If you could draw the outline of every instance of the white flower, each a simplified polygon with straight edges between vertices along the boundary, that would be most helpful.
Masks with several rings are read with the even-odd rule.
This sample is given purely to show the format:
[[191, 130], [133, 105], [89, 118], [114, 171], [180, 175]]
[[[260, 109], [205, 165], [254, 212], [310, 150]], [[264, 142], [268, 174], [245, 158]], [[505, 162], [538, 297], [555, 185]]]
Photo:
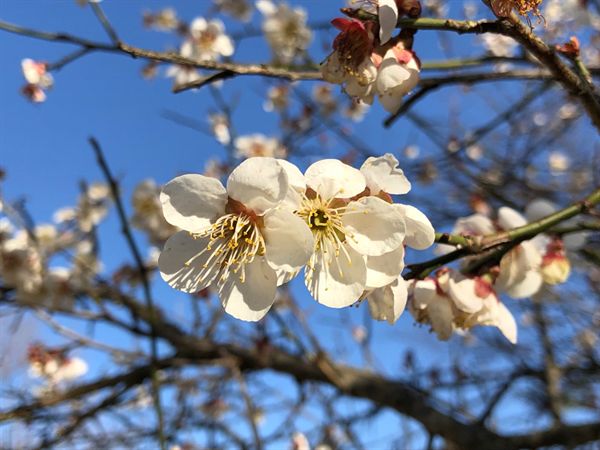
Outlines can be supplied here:
[[401, 169], [398, 166], [399, 162], [392, 154], [388, 153], [380, 157], [371, 157], [367, 158], [361, 167], [360, 171], [365, 176], [367, 187], [369, 188], [371, 195], [377, 195], [382, 191], [388, 194], [405, 194], [410, 191], [411, 185]]
[[290, 450], [310, 450], [310, 445], [307, 438], [306, 437], [303, 433], [299, 432], [295, 432], [292, 437], [292, 440]]
[[249, 3], [245, 0], [213, 0], [217, 9], [221, 12], [226, 13], [239, 20], [244, 22], [248, 22], [252, 15], [252, 9]]
[[47, 63], [35, 61], [31, 59], [22, 59], [21, 66], [23, 75], [27, 83], [22, 89], [22, 93], [31, 101], [38, 103], [44, 102], [46, 98], [45, 91], [49, 89], [53, 86], [53, 77], [47, 70]]
[[5, 285], [15, 288], [20, 297], [32, 293], [37, 292], [41, 287], [43, 280], [43, 269], [42, 258], [37, 248], [33, 245], [28, 236], [25, 232], [19, 232], [14, 237], [0, 242], [0, 274]]
[[132, 196], [132, 202], [134, 210], [134, 214], [130, 220], [133, 226], [147, 233], [150, 241], [156, 245], [164, 243], [168, 237], [178, 230], [167, 222], [162, 213], [162, 206], [159, 198], [160, 192], [160, 188], [153, 180], [149, 179], [143, 181], [137, 185]]
[[513, 57], [518, 44], [513, 38], [495, 33], [485, 33], [479, 36], [483, 45], [492, 55], [500, 57]]
[[277, 111], [283, 111], [288, 108], [289, 104], [289, 87], [286, 85], [277, 85], [271, 87], [268, 91], [267, 95], [267, 99], [263, 105], [263, 109], [268, 112]]
[[202, 78], [201, 74], [199, 73], [197, 69], [191, 66], [179, 65], [170, 65], [167, 69], [166, 76], [174, 79], [174, 83], [176, 86], [183, 85], [197, 81]]
[[310, 29], [307, 25], [307, 15], [305, 10], [299, 7], [291, 8], [286, 2], [280, 2], [276, 5], [269, 0], [257, 0], [256, 5], [257, 9], [263, 14], [264, 18], [262, 28], [266, 38], [274, 54], [277, 61], [282, 64], [290, 64], [298, 56], [303, 54], [308, 47], [312, 39], [312, 33]]
[[166, 221], [182, 229], [168, 240], [159, 259], [160, 274], [172, 287], [187, 292], [196, 292], [215, 283], [226, 312], [242, 320], [257, 321], [265, 315], [273, 303], [279, 273], [295, 273], [308, 261], [313, 245], [313, 237], [307, 225], [299, 218], [284, 208], [278, 208], [287, 198], [290, 184], [287, 172], [283, 165], [273, 158], [257, 157], [245, 160], [229, 175], [226, 189], [218, 180], [200, 175], [183, 175], [172, 180], [162, 189], [161, 200]]
[[395, 0], [378, 0], [378, 18], [380, 27], [379, 36], [381, 45], [385, 44], [390, 39], [398, 21], [398, 7]]
[[189, 37], [182, 45], [180, 52], [182, 56], [200, 61], [216, 61], [220, 56], [228, 57], [234, 54], [234, 49], [233, 42], [230, 37], [225, 34], [223, 24], [220, 20], [216, 19], [209, 21], [201, 17], [192, 20], [189, 30]]
[[220, 144], [224, 145], [228, 145], [231, 141], [230, 126], [229, 121], [226, 115], [222, 114], [210, 114], [208, 117], [211, 129], [216, 139]]
[[568, 156], [561, 152], [557, 151], [554, 151], [549, 154], [548, 159], [548, 164], [553, 174], [558, 174], [564, 172], [568, 170], [570, 166], [570, 160]]
[[362, 197], [357, 200], [350, 200], [365, 191], [366, 181], [364, 176], [360, 171], [334, 159], [327, 159], [315, 163], [308, 168], [305, 174], [308, 190], [297, 213], [310, 227], [315, 237], [314, 251], [305, 270], [305, 282], [310, 292], [317, 301], [331, 307], [338, 308], [347, 306], [357, 301], [362, 295], [367, 285], [367, 267], [365, 263], [365, 256], [380, 256], [401, 248], [406, 226], [400, 212], [390, 204], [385, 201], [373, 196]]
[[513, 345], [517, 340], [517, 329], [515, 320], [510, 312], [498, 299], [489, 282], [479, 277], [469, 278], [451, 270], [443, 270], [437, 273], [435, 279], [417, 280], [413, 282], [410, 288], [410, 297], [409, 310], [418, 322], [429, 324], [440, 340], [448, 340], [454, 330], [468, 330], [475, 326], [496, 326]]
[[386, 286], [374, 290], [368, 294], [368, 300], [369, 312], [374, 320], [382, 321], [386, 321], [390, 324], [394, 324], [399, 318], [406, 306], [408, 293], [408, 287], [406, 282], [402, 277], [398, 277], [395, 281]]
[[402, 102], [403, 97], [414, 88], [418, 85], [420, 68], [416, 59], [412, 53], [402, 48], [395, 47], [387, 51], [379, 68], [376, 83], [377, 91], [379, 95], [379, 100], [386, 111], [393, 113], [398, 110]]
[[246, 158], [258, 156], [272, 157], [281, 158], [285, 157], [286, 153], [285, 149], [276, 138], [268, 138], [261, 134], [257, 133], [238, 137], [234, 140], [234, 145], [236, 149], [236, 157], [241, 158]]
[[156, 13], [144, 12], [143, 17], [143, 22], [146, 27], [149, 27], [159, 31], [164, 31], [169, 32], [177, 29], [180, 25], [179, 19], [177, 17], [176, 11], [172, 8], [165, 8]]

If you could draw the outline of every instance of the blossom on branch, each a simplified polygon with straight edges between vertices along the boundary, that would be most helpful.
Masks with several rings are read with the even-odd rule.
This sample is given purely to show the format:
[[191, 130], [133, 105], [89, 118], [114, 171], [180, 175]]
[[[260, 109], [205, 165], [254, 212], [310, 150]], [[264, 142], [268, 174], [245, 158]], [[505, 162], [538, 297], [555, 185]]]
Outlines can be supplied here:
[[51, 74], [47, 71], [48, 65], [44, 62], [35, 61], [31, 59], [23, 59], [21, 63], [22, 72], [27, 84], [22, 89], [22, 93], [31, 101], [35, 103], [43, 103], [46, 99], [45, 91], [52, 88], [54, 82]]

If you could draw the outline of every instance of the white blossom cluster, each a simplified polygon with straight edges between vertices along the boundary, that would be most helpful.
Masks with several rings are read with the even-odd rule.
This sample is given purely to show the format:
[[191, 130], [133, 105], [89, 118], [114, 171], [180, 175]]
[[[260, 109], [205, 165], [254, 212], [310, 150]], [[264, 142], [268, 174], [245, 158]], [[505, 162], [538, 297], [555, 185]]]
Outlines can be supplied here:
[[304, 174], [294, 165], [284, 160], [267, 157], [251, 157], [232, 170], [225, 187], [217, 179], [195, 174], [178, 176], [164, 186], [161, 197], [165, 220], [182, 230], [169, 238], [159, 258], [159, 269], [164, 280], [174, 288], [191, 293], [214, 286], [227, 313], [246, 321], [259, 321], [273, 305], [277, 287], [287, 283], [304, 268], [304, 282], [316, 301], [332, 308], [343, 308], [368, 297], [371, 314], [376, 319], [395, 323], [405, 306], [407, 297], [406, 281], [400, 275], [404, 267], [404, 245], [423, 250], [434, 243], [434, 229], [424, 214], [410, 205], [393, 203], [391, 195], [406, 194], [411, 187], [394, 156], [388, 154], [367, 159], [359, 170], [334, 159], [321, 160], [309, 166]]
[[81, 358], [67, 356], [65, 351], [46, 347], [40, 344], [32, 344], [28, 350], [27, 358], [29, 363], [29, 376], [33, 378], [38, 378], [42, 380], [44, 384], [34, 391], [39, 397], [52, 392], [59, 388], [63, 384], [81, 377], [87, 373], [88, 369], [87, 363]]
[[378, 3], [379, 33], [376, 35], [376, 24], [371, 21], [341, 18], [333, 19], [332, 24], [341, 31], [333, 42], [333, 50], [321, 67], [323, 78], [331, 83], [342, 84], [346, 93], [368, 104], [372, 104], [376, 95], [383, 106], [388, 112], [395, 113], [400, 107], [403, 97], [419, 83], [420, 63], [416, 55], [400, 36], [392, 38], [392, 34], [400, 14], [395, 0], [380, 0]]
[[[109, 190], [105, 184], [92, 184], [83, 191], [76, 207], [62, 208], [55, 213], [55, 224], [39, 224], [28, 229], [22, 226], [15, 226], [21, 221], [9, 220], [8, 216], [18, 216], [9, 204], [0, 202], [1, 210], [8, 215], [0, 219], [0, 281], [5, 289], [13, 290], [17, 301], [53, 309], [68, 309], [72, 308], [76, 293], [85, 289], [90, 285], [93, 278], [102, 268], [96, 254], [92, 233], [93, 229], [106, 215], [109, 201]], [[54, 257], [67, 251], [72, 256], [67, 268], [63, 257], [59, 266], [54, 263]]]
[[28, 58], [22, 60], [21, 65], [22, 72], [26, 82], [25, 86], [22, 87], [21, 91], [26, 98], [35, 103], [43, 103], [46, 99], [46, 95], [45, 91], [52, 88], [54, 81], [52, 76], [48, 71], [48, 67], [47, 63], [33, 60]]

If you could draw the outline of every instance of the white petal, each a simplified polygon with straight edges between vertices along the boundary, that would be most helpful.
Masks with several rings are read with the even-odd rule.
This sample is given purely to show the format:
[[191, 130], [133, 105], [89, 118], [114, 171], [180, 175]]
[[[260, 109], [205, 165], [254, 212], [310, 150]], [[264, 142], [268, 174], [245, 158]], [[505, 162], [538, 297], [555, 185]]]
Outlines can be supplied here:
[[498, 306], [496, 324], [495, 324], [505, 337], [513, 344], [517, 344], [517, 334], [518, 334], [516, 321], [515, 321], [514, 317], [508, 309], [503, 303], [499, 303]]
[[457, 273], [453, 273], [453, 276], [449, 278], [448, 289], [448, 294], [453, 301], [455, 306], [460, 310], [467, 313], [474, 313], [482, 309], [484, 305], [482, 299], [476, 295], [475, 286], [475, 280], [467, 278]]
[[404, 95], [403, 93], [391, 93], [387, 94], [380, 94], [378, 98], [381, 104], [386, 111], [391, 114], [395, 114], [399, 110], [401, 106], [403, 101]]
[[277, 279], [277, 285], [278, 287], [283, 285], [287, 283], [296, 277], [299, 273], [299, 271], [294, 271], [290, 272], [282, 270], [278, 270], [276, 271]]
[[361, 254], [371, 256], [379, 256], [394, 250], [403, 244], [405, 233], [405, 225], [403, 217], [400, 211], [392, 205], [377, 197], [369, 196], [349, 203], [346, 211], [342, 218], [344, 226], [350, 233], [347, 237], [349, 244]]
[[368, 289], [383, 287], [395, 281], [400, 275], [404, 267], [404, 247], [401, 245], [394, 251], [378, 256], [369, 256], [366, 261], [367, 271], [366, 285]]
[[313, 235], [310, 229], [304, 220], [287, 210], [281, 209], [272, 209], [267, 212], [264, 217], [264, 224], [263, 235], [265, 239], [266, 248], [266, 252], [265, 256], [269, 265], [276, 270], [282, 270], [291, 272], [296, 271], [306, 264], [313, 251], [314, 243]]
[[248, 208], [252, 209], [257, 214], [262, 214], [268, 209], [276, 206], [285, 198], [288, 188], [288, 179], [285, 171], [276, 159], [268, 157], [252, 157], [244, 161], [233, 170], [227, 181], [227, 192], [229, 197], [242, 203]]
[[547, 200], [543, 199], [535, 199], [526, 206], [525, 212], [525, 216], [529, 222], [536, 221], [551, 214], [552, 214], [558, 210], [555, 204]]
[[202, 17], [198, 17], [193, 20], [190, 25], [189, 28], [191, 34], [197, 37], [198, 36], [204, 31], [205, 31], [208, 25], [206, 20]]
[[523, 226], [527, 224], [527, 220], [518, 212], [511, 208], [507, 207], [501, 207], [498, 211], [498, 223], [501, 228], [505, 230], [516, 228]]
[[539, 272], [531, 270], [526, 272], [524, 277], [518, 282], [506, 287], [506, 293], [513, 298], [517, 299], [530, 297], [539, 291], [543, 283], [543, 277]]
[[390, 324], [394, 324], [398, 319], [404, 310], [406, 305], [408, 292], [406, 281], [399, 276], [394, 282], [389, 285], [382, 288], [376, 289], [368, 295], [368, 303], [371, 316], [376, 320], [382, 321], [386, 320]]
[[335, 249], [330, 241], [325, 241], [327, 251], [324, 255], [320, 252], [315, 255], [314, 271], [307, 267], [305, 271], [305, 280], [308, 290], [316, 301], [332, 308], [342, 308], [353, 304], [359, 299], [365, 290], [366, 274], [366, 268], [363, 256], [344, 243], [344, 249], [340, 249], [338, 257]]
[[385, 44], [390, 39], [398, 21], [398, 8], [395, 0], [379, 0], [378, 5], [378, 18], [380, 26], [380, 30], [379, 35], [381, 44]]
[[215, 49], [217, 49], [220, 54], [226, 57], [233, 55], [234, 49], [233, 43], [230, 37], [226, 35], [222, 34], [217, 37], [217, 38], [214, 44]]
[[302, 199], [302, 195], [306, 192], [306, 181], [304, 176], [300, 170], [293, 164], [283, 159], [277, 159], [278, 163], [282, 166], [286, 173], [288, 178], [288, 191], [284, 200], [281, 206], [292, 210], [294, 210], [298, 208]]
[[473, 215], [459, 219], [456, 223], [452, 233], [455, 234], [460, 234], [478, 236], [491, 234], [495, 232], [495, 229], [492, 221], [487, 216], [480, 214], [475, 214]]
[[169, 238], [165, 244], [165, 246], [159, 257], [158, 264], [162, 278], [171, 286], [176, 289], [189, 293], [193, 293], [209, 286], [218, 274], [218, 267], [203, 267], [206, 263], [210, 255], [209, 251], [197, 257], [195, 256], [205, 249], [209, 240], [208, 238], [193, 239], [187, 231], [180, 231]]
[[504, 255], [500, 262], [500, 273], [496, 282], [501, 289], [508, 290], [520, 283], [528, 276], [533, 280], [532, 275], [529, 275], [530, 272], [537, 272], [541, 263], [541, 256], [539, 252], [531, 242], [525, 241]]
[[240, 280], [239, 274], [230, 276], [219, 288], [219, 295], [226, 312], [236, 318], [241, 320], [254, 322], [260, 320], [268, 311], [271, 307], [274, 301], [276, 290], [277, 275], [273, 269], [261, 258], [257, 258], [252, 262], [245, 265], [245, 281]]
[[171, 224], [187, 231], [196, 232], [206, 229], [215, 219], [224, 214], [227, 201], [227, 193], [221, 183], [216, 179], [196, 174], [190, 174], [177, 177], [164, 186], [160, 195], [161, 202], [165, 219]]
[[398, 168], [398, 161], [391, 153], [387, 153], [380, 157], [369, 157], [363, 164], [360, 170], [365, 177], [368, 186], [372, 195], [377, 195], [382, 190], [387, 193], [392, 194], [405, 194], [410, 191], [411, 185], [401, 169]]
[[406, 234], [404, 244], [415, 249], [422, 250], [432, 246], [435, 240], [435, 230], [426, 215], [416, 208], [410, 205], [396, 204], [396, 208], [400, 208], [403, 214], [406, 226]]
[[376, 83], [377, 90], [381, 95], [389, 94], [393, 91], [398, 95], [403, 96], [411, 90], [418, 84], [419, 78], [419, 68], [414, 59], [411, 59], [407, 64], [399, 63], [393, 51], [389, 50], [380, 65]]
[[358, 170], [336, 159], [325, 159], [314, 163], [306, 169], [305, 176], [307, 185], [317, 192], [324, 199], [330, 199], [335, 197], [342, 198], [351, 198], [365, 190], [366, 184], [363, 174]]
[[268, 16], [275, 14], [277, 10], [276, 6], [269, 0], [257, 0], [256, 3], [256, 7], [263, 15]]

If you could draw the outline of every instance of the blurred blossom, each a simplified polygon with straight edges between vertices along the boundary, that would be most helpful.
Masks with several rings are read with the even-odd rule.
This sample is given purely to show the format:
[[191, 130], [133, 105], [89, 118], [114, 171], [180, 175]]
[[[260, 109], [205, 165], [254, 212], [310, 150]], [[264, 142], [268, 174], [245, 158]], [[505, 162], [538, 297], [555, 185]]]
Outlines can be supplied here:
[[570, 165], [570, 161], [569, 157], [565, 154], [559, 151], [554, 151], [549, 153], [548, 160], [548, 164], [551, 172], [556, 173], [560, 173], [564, 172], [569, 169]]
[[409, 145], [405, 147], [403, 151], [403, 155], [408, 159], [417, 159], [420, 153], [420, 148], [416, 145]]
[[454, 153], [458, 152], [461, 148], [461, 145], [459, 141], [456, 137], [451, 137], [448, 142], [446, 146], [446, 150], [450, 153]]
[[351, 100], [348, 104], [342, 111], [342, 115], [354, 121], [354, 122], [358, 122], [362, 120], [364, 116], [371, 106], [361, 101]]
[[556, 34], [561, 34], [573, 29], [591, 26], [598, 29], [600, 26], [600, 18], [589, 9], [585, 2], [578, 0], [547, 0], [544, 5], [543, 13], [549, 30]]
[[535, 112], [533, 116], [533, 121], [536, 126], [541, 127], [545, 126], [548, 122], [548, 115], [543, 112]]
[[319, 113], [326, 117], [332, 114], [336, 111], [338, 106], [336, 98], [333, 95], [331, 86], [326, 84], [317, 84], [313, 89], [312, 95], [314, 100], [319, 107]]
[[170, 235], [174, 234], [178, 229], [166, 222], [162, 213], [162, 206], [159, 198], [160, 192], [160, 188], [152, 179], [147, 179], [138, 184], [135, 189], [132, 198], [132, 203], [134, 210], [134, 214], [131, 219], [132, 225], [146, 233], [151, 243], [155, 245], [163, 245]]
[[156, 13], [146, 12], [143, 13], [143, 23], [145, 27], [154, 29], [160, 31], [164, 31], [169, 32], [178, 29], [180, 25], [180, 23], [177, 17], [176, 12], [173, 8], [165, 8]]
[[500, 57], [510, 57], [514, 56], [518, 43], [511, 37], [493, 33], [484, 33], [478, 37], [482, 42], [483, 45], [492, 55]]
[[352, 328], [352, 336], [355, 342], [359, 343], [357, 344], [362, 344], [366, 340], [368, 336], [368, 332], [366, 328], [365, 327], [361, 325], [357, 325]]
[[87, 373], [88, 369], [87, 363], [80, 358], [67, 356], [64, 351], [51, 349], [40, 344], [34, 344], [29, 348], [27, 357], [29, 362], [29, 375], [34, 378], [42, 378], [47, 384], [48, 389], [55, 389], [59, 384], [79, 378]]
[[179, 65], [170, 65], [167, 69], [166, 76], [174, 79], [174, 83], [176, 86], [183, 85], [197, 81], [202, 78], [201, 74], [199, 73], [197, 69], [191, 66]]
[[291, 8], [287, 3], [283, 2], [274, 3], [269, 0], [257, 0], [256, 5], [257, 9], [261, 12], [264, 17], [262, 29], [274, 55], [276, 62], [282, 64], [289, 64], [293, 62], [296, 57], [303, 55], [308, 47], [312, 39], [312, 32], [307, 24], [307, 16], [306, 11], [300, 7]]
[[253, 11], [251, 6], [247, 0], [213, 0], [216, 7], [219, 12], [227, 14], [238, 20], [243, 22], [247, 22], [250, 20]]
[[182, 56], [199, 61], [217, 61], [221, 56], [228, 57], [234, 54], [234, 44], [230, 37], [225, 34], [225, 28], [223, 24], [220, 20], [216, 19], [208, 21], [202, 17], [198, 17], [191, 22], [189, 29], [189, 35], [182, 45], [180, 51]]
[[478, 10], [478, 4], [473, 1], [465, 1], [463, 5], [463, 9], [465, 17], [468, 20], [472, 20], [477, 16]]
[[291, 445], [290, 450], [310, 450], [310, 445], [308, 440], [304, 434], [300, 432], [295, 432], [292, 437]]
[[215, 137], [218, 142], [223, 145], [227, 145], [231, 142], [230, 127], [229, 121], [226, 115], [218, 113], [213, 114], [209, 114], [208, 119], [210, 124], [211, 130]]
[[289, 85], [285, 84], [270, 87], [267, 94], [267, 98], [263, 106], [264, 110], [268, 112], [275, 111], [281, 112], [287, 109], [289, 105]]
[[568, 102], [561, 106], [558, 112], [559, 117], [564, 120], [572, 119], [578, 116], [579, 114], [578, 106], [572, 102]]
[[236, 157], [241, 158], [247, 158], [259, 156], [266, 157], [284, 158], [286, 155], [286, 150], [276, 138], [269, 138], [262, 134], [256, 133], [250, 135], [240, 136], [235, 139], [234, 144], [236, 151]]
[[158, 73], [159, 65], [157, 61], [152, 60], [150, 61], [149, 61], [142, 67], [141, 72], [143, 78], [148, 80], [152, 79], [156, 77]]
[[473, 144], [475, 145], [471, 145], [466, 148], [466, 156], [475, 161], [480, 160], [483, 156], [484, 152], [483, 148], [479, 145], [477, 144]]
[[226, 174], [227, 170], [227, 166], [218, 160], [216, 159], [209, 159], [205, 164], [203, 175], [214, 178], [220, 179]]
[[37, 103], [45, 102], [46, 96], [45, 91], [53, 87], [53, 77], [47, 70], [47, 63], [43, 62], [35, 61], [31, 59], [23, 59], [21, 62], [22, 73], [27, 83], [22, 89], [22, 93], [31, 101]]
[[446, 5], [446, 0], [424, 0], [424, 7], [429, 13], [432, 17], [446, 17], [448, 13], [449, 8], [447, 4]]
[[0, 241], [0, 273], [5, 286], [15, 288], [18, 297], [38, 292], [41, 288], [43, 281], [43, 270], [42, 257], [37, 249], [33, 245], [25, 231], [20, 231], [11, 238]]
[[431, 160], [428, 160], [419, 165], [417, 172], [417, 176], [419, 181], [424, 184], [428, 184], [436, 180], [438, 176], [438, 170], [435, 161]]

